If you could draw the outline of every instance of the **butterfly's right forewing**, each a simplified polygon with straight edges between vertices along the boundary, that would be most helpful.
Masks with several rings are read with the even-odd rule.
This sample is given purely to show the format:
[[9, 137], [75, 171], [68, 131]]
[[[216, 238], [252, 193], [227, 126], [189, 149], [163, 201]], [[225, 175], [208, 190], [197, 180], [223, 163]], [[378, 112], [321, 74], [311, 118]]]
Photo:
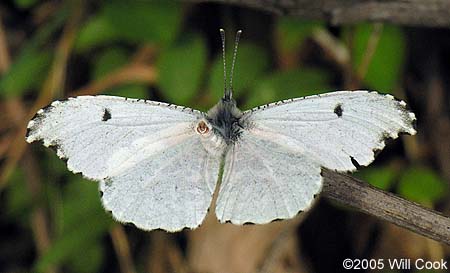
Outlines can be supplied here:
[[194, 130], [196, 122], [203, 117], [202, 113], [191, 109], [150, 101], [141, 101], [109, 96], [83, 96], [55, 102], [48, 107], [39, 111], [28, 126], [27, 142], [42, 140], [44, 145], [56, 148], [58, 156], [67, 160], [68, 168], [75, 173], [80, 172], [87, 178], [100, 181], [103, 203], [106, 209], [112, 211], [113, 216], [120, 221], [133, 223], [140, 228], [148, 230], [160, 228], [171, 231], [179, 230], [185, 227], [192, 228], [197, 227], [203, 220], [211, 201], [218, 175], [221, 157], [210, 154], [204, 149], [199, 137]]

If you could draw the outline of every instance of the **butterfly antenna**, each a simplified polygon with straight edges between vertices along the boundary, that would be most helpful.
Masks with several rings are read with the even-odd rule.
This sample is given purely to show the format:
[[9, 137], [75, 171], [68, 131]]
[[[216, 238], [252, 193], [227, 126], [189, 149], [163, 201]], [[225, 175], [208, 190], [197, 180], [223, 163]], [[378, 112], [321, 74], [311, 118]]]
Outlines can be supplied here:
[[238, 30], [236, 33], [235, 43], [234, 48], [232, 64], [231, 70], [230, 81], [230, 85], [228, 93], [229, 93], [229, 97], [231, 100], [232, 96], [232, 86], [234, 69], [237, 53], [238, 46], [240, 37], [242, 33], [242, 30]]
[[229, 100], [231, 97], [230, 91], [227, 89], [227, 85], [226, 66], [226, 62], [225, 43], [225, 32], [222, 28], [219, 30], [220, 32], [222, 44], [222, 50], [223, 64], [224, 82], [224, 99]]

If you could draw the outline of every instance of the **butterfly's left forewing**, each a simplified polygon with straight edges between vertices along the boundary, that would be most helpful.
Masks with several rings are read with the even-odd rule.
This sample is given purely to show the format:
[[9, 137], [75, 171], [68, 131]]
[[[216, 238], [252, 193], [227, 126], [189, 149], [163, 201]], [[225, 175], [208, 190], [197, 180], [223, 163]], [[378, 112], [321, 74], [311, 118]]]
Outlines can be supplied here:
[[150, 230], [159, 228], [171, 231], [178, 231], [185, 227], [194, 228], [200, 225], [206, 214], [211, 201], [218, 176], [221, 159], [220, 155], [212, 155], [204, 149], [199, 136], [194, 129], [196, 122], [204, 116], [200, 112], [187, 108], [150, 101], [136, 100], [110, 96], [82, 96], [64, 101], [56, 101], [46, 108], [39, 111], [28, 125], [27, 141], [31, 142], [39, 140], [43, 141], [44, 145], [56, 148], [58, 156], [67, 160], [68, 169], [76, 173], [80, 172], [87, 178], [99, 181], [103, 204], [120, 222], [131, 222], [141, 229]]

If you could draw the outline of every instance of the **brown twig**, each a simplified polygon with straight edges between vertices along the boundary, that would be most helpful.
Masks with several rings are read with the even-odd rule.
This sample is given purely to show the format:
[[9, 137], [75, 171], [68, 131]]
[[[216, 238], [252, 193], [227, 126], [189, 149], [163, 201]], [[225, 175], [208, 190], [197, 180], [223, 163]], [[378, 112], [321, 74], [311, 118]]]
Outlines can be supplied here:
[[335, 25], [350, 24], [366, 21], [373, 22], [381, 22], [392, 23], [400, 25], [435, 27], [450, 27], [450, 2], [446, 0], [430, 0], [426, 1], [418, 0], [348, 0], [344, 1], [334, 0], [293, 0], [289, 1], [269, 0], [184, 0], [190, 2], [209, 2], [233, 4], [239, 5], [270, 12], [279, 15], [286, 15], [299, 17], [305, 19], [325, 20]]
[[0, 16], [0, 75], [6, 72], [8, 69], [10, 65], [10, 55], [8, 49], [7, 41], [6, 36], [1, 18]]
[[129, 244], [124, 228], [121, 225], [117, 224], [110, 230], [110, 235], [112, 239], [113, 244], [119, 263], [120, 268], [122, 273], [132, 273], [136, 272], [135, 269], [134, 264], [132, 260], [131, 255]]
[[[45, 209], [42, 205], [35, 205], [31, 214], [31, 228], [33, 235], [37, 252], [39, 256], [44, 255], [51, 245], [50, 230], [47, 213]], [[34, 204], [39, 204], [40, 196], [42, 192], [42, 187], [41, 174], [39, 168], [36, 163], [36, 160], [31, 153], [25, 153], [23, 160], [24, 172], [26, 176], [27, 187], [32, 197]], [[47, 267], [47, 272], [51, 273], [55, 273], [59, 271], [56, 266]]]
[[416, 203], [406, 200], [388, 192], [383, 191], [372, 186], [365, 182], [359, 180], [348, 175], [342, 174], [327, 170], [323, 170], [324, 182], [323, 195], [330, 199], [355, 208], [359, 210], [415, 232], [424, 236], [446, 244], [450, 246], [450, 218], [430, 209], [423, 207]]
[[325, 57], [335, 63], [341, 70], [345, 71], [350, 70], [350, 65], [351, 67], [350, 61], [351, 59], [349, 49], [338, 39], [334, 36], [328, 31], [325, 29], [321, 28], [313, 31], [312, 38], [315, 43], [323, 50]]
[[121, 69], [106, 76], [80, 89], [74, 91], [69, 94], [69, 96], [91, 95], [100, 93], [100, 92], [112, 87], [129, 82], [155, 83], [157, 73], [153, 65], [135, 64], [131, 64], [126, 66]]

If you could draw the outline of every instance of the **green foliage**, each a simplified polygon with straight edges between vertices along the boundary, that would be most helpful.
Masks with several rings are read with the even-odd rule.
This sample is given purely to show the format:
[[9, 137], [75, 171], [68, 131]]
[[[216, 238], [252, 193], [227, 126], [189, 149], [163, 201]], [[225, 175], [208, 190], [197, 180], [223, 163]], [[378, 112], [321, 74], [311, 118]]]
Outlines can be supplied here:
[[[111, 217], [101, 207], [97, 183], [85, 180], [75, 175], [70, 175], [70, 179], [62, 195], [62, 207], [60, 213], [61, 220], [56, 223], [61, 225], [58, 229], [60, 232], [50, 248], [37, 262], [35, 265], [36, 272], [46, 272], [50, 266], [65, 264], [73, 266], [71, 272], [97, 272], [103, 261], [103, 252], [100, 239], [110, 227], [112, 223]], [[93, 255], [87, 255], [88, 252]]]
[[[120, 47], [113, 47], [106, 50], [99, 54], [93, 65], [92, 74], [92, 79], [98, 79], [120, 68], [124, 65], [128, 63], [129, 56], [128, 52], [124, 49]], [[142, 84], [130, 83], [107, 90], [101, 93], [118, 96], [122, 96], [132, 98], [147, 98], [147, 91], [146, 87]]]
[[397, 172], [392, 168], [388, 166], [384, 166], [380, 167], [371, 167], [365, 168], [354, 174], [358, 177], [368, 182], [372, 185], [378, 188], [388, 191], [392, 186], [395, 181], [396, 175], [397, 177]]
[[37, 0], [14, 0], [15, 5], [20, 8], [25, 9], [29, 8], [36, 4], [39, 1]]
[[324, 27], [322, 22], [317, 22], [305, 21], [301, 19], [293, 17], [282, 17], [277, 21], [276, 28], [277, 38], [277, 42], [281, 48], [282, 51], [290, 51], [298, 49], [303, 42], [306, 38], [310, 37], [314, 30]]
[[93, 64], [92, 75], [91, 77], [94, 79], [98, 79], [110, 73], [124, 65], [128, 62], [128, 58], [129, 56], [128, 52], [124, 49], [120, 47], [113, 47], [105, 50], [99, 53]]
[[[260, 80], [262, 76], [269, 68], [269, 60], [268, 53], [262, 48], [256, 45], [245, 42], [242, 42], [239, 46], [233, 78], [233, 97], [238, 98], [251, 88]], [[211, 70], [211, 74], [209, 75], [209, 87], [208, 93], [213, 97], [213, 101], [216, 101], [223, 97], [224, 91], [223, 66], [222, 52], [215, 57]], [[227, 73], [227, 77], [230, 77], [230, 73], [233, 54], [233, 50], [230, 46], [226, 53]]]
[[14, 97], [21, 96], [26, 91], [40, 87], [48, 72], [52, 58], [50, 51], [46, 51], [30, 50], [19, 56], [8, 71], [0, 81], [0, 97]]
[[[381, 35], [364, 79], [364, 83], [370, 88], [385, 93], [392, 93], [399, 81], [402, 70], [405, 60], [405, 39], [405, 35], [399, 27], [384, 25], [382, 31]], [[354, 35], [353, 51], [354, 65], [356, 70], [358, 68], [366, 52], [367, 45], [373, 29], [373, 25], [365, 24], [357, 25]]]
[[407, 199], [421, 203], [425, 205], [430, 206], [448, 193], [448, 184], [432, 170], [424, 167], [412, 167], [405, 171], [402, 176], [398, 185], [398, 192]]
[[91, 17], [82, 28], [79, 33], [75, 45], [75, 49], [78, 51], [83, 52], [93, 48], [99, 46], [105, 45], [111, 42], [119, 40], [117, 33], [113, 26], [108, 19], [104, 14], [97, 14]]
[[167, 45], [174, 39], [181, 22], [181, 9], [178, 3], [174, 1], [140, 1], [136, 0], [130, 1], [123, 1], [114, 0], [105, 3], [100, 12], [94, 15], [82, 28], [79, 34], [76, 45], [76, 49], [80, 51], [84, 51], [111, 43], [117, 41], [125, 41], [133, 44], [147, 42], [156, 44]]
[[191, 36], [163, 51], [158, 61], [159, 81], [159, 85], [164, 95], [169, 102], [184, 105], [188, 104], [195, 96], [199, 90], [206, 63], [206, 52], [205, 43], [200, 36]]
[[264, 104], [280, 100], [311, 95], [324, 92], [332, 89], [330, 82], [330, 76], [325, 70], [306, 68], [302, 68], [300, 69], [272, 73], [263, 78], [256, 84], [255, 88], [251, 91], [250, 96], [246, 104], [246, 109], [258, 106]]
[[176, 33], [180, 22], [180, 15], [181, 10], [178, 4], [174, 1], [150, 1], [146, 2], [137, 0], [133, 1], [122, 1], [116, 0], [107, 3], [104, 11], [106, 16], [120, 37], [131, 42], [157, 42], [165, 44], [171, 41]]
[[[151, 88], [158, 94], [158, 99], [191, 107], [209, 107], [223, 96], [223, 71], [222, 52], [208, 51], [208, 39], [194, 31], [199, 27], [208, 31], [210, 26], [199, 26], [199, 22], [192, 23], [184, 14], [197, 15], [193, 6], [171, 1], [132, 0], [128, 1], [113, 0], [84, 5], [80, 29], [76, 29], [76, 41], [68, 63], [65, 84], [69, 92], [90, 82], [107, 77], [130, 62], [133, 55], [144, 46], [150, 45], [154, 51], [157, 81]], [[112, 218], [102, 207], [98, 191], [98, 183], [84, 180], [80, 175], [69, 174], [66, 164], [49, 149], [36, 145], [31, 151], [38, 160], [40, 187], [38, 194], [30, 192], [29, 169], [16, 168], [2, 194], [5, 213], [1, 215], [1, 222], [27, 231], [13, 253], [25, 253], [18, 270], [26, 272], [48, 272], [50, 268], [57, 267], [62, 272], [100, 272], [106, 269], [112, 257], [105, 256], [112, 253], [108, 233], [113, 223]], [[274, 36], [264, 28], [268, 44], [263, 46], [244, 35], [238, 51], [233, 82], [234, 96], [242, 110], [279, 100], [311, 95], [337, 89], [331, 82], [344, 71], [337, 71], [313, 57], [304, 67], [299, 64], [295, 69], [280, 71], [272, 64], [281, 63], [276, 59], [302, 55], [303, 43], [317, 29], [325, 27], [321, 22], [309, 22], [287, 17], [279, 17], [272, 22]], [[4, 25], [8, 37], [17, 37], [8, 44], [13, 60], [11, 67], [0, 79], [0, 99], [20, 98], [26, 106], [31, 105], [49, 74], [51, 62], [60, 57], [54, 54], [56, 45], [78, 1], [57, 1], [58, 9], [53, 9], [36, 24], [37, 11], [32, 9], [49, 3], [33, 0], [14, 0], [11, 5], [24, 10], [18, 12], [26, 18], [6, 18]], [[431, 169], [416, 167], [400, 172], [388, 166], [363, 168], [355, 174], [376, 187], [386, 190], [394, 188], [404, 197], [431, 206], [448, 192], [447, 184]], [[400, 27], [384, 26], [379, 42], [363, 82], [364, 86], [384, 92], [392, 92], [400, 81], [405, 57], [405, 37]], [[51, 242], [50, 248], [40, 257], [34, 249], [38, 243], [32, 241], [32, 214], [38, 208], [46, 212]], [[354, 70], [358, 69], [364, 56], [373, 27], [368, 24], [354, 26], [353, 46]], [[150, 87], [141, 83], [129, 82], [100, 93], [137, 98], [148, 98]], [[234, 33], [228, 32], [227, 56], [228, 76], [231, 69]], [[133, 257], [137, 271], [144, 271], [147, 253], [143, 253], [141, 259]], [[137, 230], [130, 237], [132, 246], [148, 234]], [[7, 138], [9, 128], [17, 129], [13, 123], [6, 123], [2, 128]], [[7, 245], [16, 244], [6, 234], [2, 239], [9, 240]], [[10, 21], [22, 23], [10, 29]], [[0, 253], [9, 252], [8, 248], [0, 247]], [[216, 48], [221, 44], [217, 31]]]
[[6, 206], [5, 211], [8, 217], [14, 218], [18, 220], [22, 226], [27, 226], [31, 210], [33, 206], [33, 201], [29, 192], [30, 191], [23, 190], [27, 188], [25, 177], [22, 171], [17, 168], [12, 175], [9, 180], [10, 187], [8, 189], [6, 196]]

